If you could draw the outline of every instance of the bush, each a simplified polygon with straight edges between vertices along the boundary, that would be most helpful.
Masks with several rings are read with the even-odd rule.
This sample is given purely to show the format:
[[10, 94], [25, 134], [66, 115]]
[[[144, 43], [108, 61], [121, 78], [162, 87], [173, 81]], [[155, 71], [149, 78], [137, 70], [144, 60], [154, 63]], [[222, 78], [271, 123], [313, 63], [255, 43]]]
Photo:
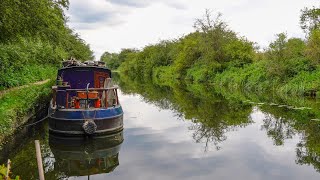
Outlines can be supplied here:
[[0, 44], [0, 61], [1, 59], [0, 68], [0, 89], [8, 88], [18, 86], [37, 81], [42, 80], [49, 78], [52, 78], [57, 68], [62, 60], [67, 57], [67, 53], [60, 48], [54, 48], [50, 43], [39, 40], [34, 40], [20, 39], [20, 41], [15, 43]]
[[281, 87], [279, 91], [282, 93], [287, 94], [307, 95], [315, 95], [315, 94], [319, 95], [320, 89], [320, 68], [317, 69], [317, 70], [310, 72], [305, 71], [299, 72], [300, 73], [285, 84], [285, 85]]
[[287, 35], [283, 33], [277, 35], [277, 39], [269, 45], [269, 49], [266, 51], [266, 55], [265, 59], [266, 63], [266, 70], [270, 79], [275, 77], [285, 81], [289, 78], [291, 78], [298, 74], [301, 71], [305, 71], [314, 70], [310, 60], [304, 56], [306, 50], [306, 46], [304, 41], [298, 38], [287, 39]]
[[265, 68], [264, 62], [259, 62], [252, 64], [244, 66], [246, 67], [240, 68], [235, 68], [233, 67], [228, 69], [221, 73], [216, 75], [213, 81], [214, 81], [215, 85], [224, 86], [233, 89], [244, 88], [245, 90], [260, 91], [270, 88], [272, 88], [272, 83], [268, 80]]

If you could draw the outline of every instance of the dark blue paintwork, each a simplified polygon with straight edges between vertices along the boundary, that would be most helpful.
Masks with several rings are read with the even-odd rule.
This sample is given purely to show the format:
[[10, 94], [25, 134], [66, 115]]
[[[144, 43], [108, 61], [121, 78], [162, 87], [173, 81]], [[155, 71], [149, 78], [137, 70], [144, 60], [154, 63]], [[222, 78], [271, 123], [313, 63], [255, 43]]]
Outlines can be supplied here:
[[86, 88], [87, 84], [90, 83], [89, 88], [93, 88], [94, 86], [94, 72], [104, 72], [108, 74], [111, 79], [111, 72], [109, 69], [102, 67], [92, 67], [78, 66], [80, 67], [74, 66], [76, 67], [70, 67], [62, 68], [58, 70], [58, 74], [57, 79], [59, 76], [63, 78], [63, 82], [64, 81], [68, 82], [72, 89], [79, 89]]
[[57, 110], [51, 117], [60, 119], [73, 120], [95, 119], [107, 119], [112, 118], [123, 115], [123, 111], [121, 106], [117, 106], [115, 107], [110, 107], [106, 109], [107, 108], [85, 110], [85, 109], [74, 110], [70, 111], [62, 110]]

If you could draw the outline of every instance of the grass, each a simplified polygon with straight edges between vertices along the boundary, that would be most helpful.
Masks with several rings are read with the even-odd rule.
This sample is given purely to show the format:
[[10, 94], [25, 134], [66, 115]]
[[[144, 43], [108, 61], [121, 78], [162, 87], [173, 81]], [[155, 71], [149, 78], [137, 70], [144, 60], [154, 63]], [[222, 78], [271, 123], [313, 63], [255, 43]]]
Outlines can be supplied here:
[[266, 73], [265, 66], [261, 63], [255, 63], [246, 66], [243, 68], [230, 68], [215, 76], [213, 81], [215, 86], [222, 86], [232, 90], [243, 90], [251, 92], [261, 92], [259, 93], [272, 92], [277, 93], [280, 95], [293, 95], [297, 96], [312, 95], [319, 95], [320, 89], [320, 68], [313, 71], [301, 71], [296, 75], [289, 78], [271, 77]]
[[27, 65], [29, 66], [24, 66], [21, 70], [17, 71], [12, 71], [8, 73], [5, 73], [0, 76], [0, 90], [2, 90], [13, 87], [20, 86], [31, 83], [47, 79], [54, 77], [57, 71], [57, 67], [53, 66], [43, 65]]
[[301, 72], [296, 76], [279, 89], [281, 93], [288, 94], [308, 95], [315, 95], [319, 96], [320, 88], [320, 69], [318, 69], [312, 72], [304, 72], [306, 71]]
[[240, 89], [248, 90], [256, 92], [258, 92], [271, 88], [272, 83], [271, 83], [269, 78], [267, 78], [267, 75], [263, 64], [261, 63], [254, 63], [256, 64], [251, 64], [246, 66], [242, 68], [233, 68], [227, 69], [221, 73], [215, 76], [213, 81], [215, 85], [224, 86], [229, 88], [230, 89]]
[[21, 89], [14, 90], [10, 92], [6, 93], [6, 95], [0, 98], [0, 141], [4, 137], [12, 133], [19, 125], [23, 124], [23, 117], [30, 113], [34, 113], [36, 105], [47, 103], [49, 99], [51, 92], [51, 87], [54, 82], [52, 81], [47, 82], [47, 83], [39, 85], [30, 85]]

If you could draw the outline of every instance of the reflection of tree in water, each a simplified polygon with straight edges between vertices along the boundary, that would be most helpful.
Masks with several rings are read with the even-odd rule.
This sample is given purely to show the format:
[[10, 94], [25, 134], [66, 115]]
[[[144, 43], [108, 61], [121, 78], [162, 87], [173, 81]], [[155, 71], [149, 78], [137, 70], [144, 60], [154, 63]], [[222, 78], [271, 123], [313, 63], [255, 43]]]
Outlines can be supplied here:
[[213, 145], [217, 151], [221, 148], [220, 144], [227, 139], [226, 132], [234, 131], [241, 127], [244, 127], [253, 122], [249, 116], [252, 111], [252, 106], [243, 104], [238, 101], [228, 101], [221, 96], [219, 96], [211, 92], [207, 92], [206, 89], [198, 89], [204, 87], [197, 87], [198, 94], [193, 94], [193, 91], [187, 91], [182, 89], [178, 92], [177, 88], [175, 89], [176, 103], [179, 111], [185, 115], [185, 118], [190, 120], [194, 123], [188, 129], [193, 131], [193, 138], [196, 143], [203, 143], [205, 146], [203, 151], [208, 151], [211, 145]]
[[292, 126], [291, 122], [288, 120], [282, 117], [276, 118], [271, 114], [265, 113], [265, 117], [263, 120], [264, 124], [262, 126], [262, 130], [266, 130], [267, 132], [268, 137], [271, 137], [273, 140], [275, 145], [279, 146], [284, 144], [284, 140], [287, 139], [291, 139], [297, 132]]
[[305, 164], [309, 165], [313, 165], [314, 168], [319, 172], [320, 172], [320, 156], [319, 152], [312, 151], [312, 150], [307, 148], [305, 143], [298, 143], [297, 146], [296, 152], [297, 156], [296, 163], [301, 165]]
[[176, 84], [171, 87], [167, 86], [161, 86], [148, 82], [129, 79], [128, 77], [118, 79], [118, 82], [123, 92], [129, 94], [136, 93], [140, 94], [145, 102], [151, 103], [162, 109], [171, 109], [176, 115], [177, 119], [185, 120], [189, 120], [194, 123], [188, 129], [193, 131], [193, 137], [196, 143], [203, 143], [205, 146], [205, 151], [208, 151], [211, 143], [218, 151], [221, 147], [218, 145], [227, 139], [226, 132], [233, 131], [240, 127], [243, 127], [253, 122], [252, 121], [249, 116], [252, 110], [252, 105], [244, 104], [239, 101], [228, 101], [223, 97], [213, 93], [213, 91], [209, 90], [204, 86], [197, 86], [191, 87], [184, 84]]
[[226, 132], [224, 128], [220, 127], [216, 127], [210, 128], [206, 126], [201, 123], [193, 123], [189, 128], [189, 130], [195, 131], [193, 133], [193, 138], [196, 142], [197, 143], [204, 143], [205, 145], [205, 150], [203, 151], [207, 152], [209, 149], [209, 143], [213, 143], [214, 147], [215, 145], [216, 150], [218, 150], [222, 147], [219, 146], [219, 144], [227, 139], [225, 132]]
[[[163, 109], [172, 109], [179, 119], [188, 119], [194, 123], [188, 128], [193, 131], [193, 137], [196, 143], [204, 143], [206, 152], [212, 143], [216, 149], [220, 149], [219, 144], [227, 139], [226, 133], [247, 125], [252, 122], [249, 116], [252, 110], [252, 106], [242, 104], [238, 97], [233, 93], [226, 93], [225, 98], [213, 91], [208, 90], [204, 87], [200, 85], [190, 86], [181, 85], [173, 86], [162, 86], [156, 85], [151, 82], [143, 82], [135, 81], [121, 77], [120, 82], [121, 89], [126, 93], [137, 93], [142, 95], [144, 100], [157, 106]], [[319, 107], [315, 106], [312, 111], [295, 111], [277, 107], [265, 105], [259, 108], [266, 114], [261, 129], [266, 131], [268, 136], [273, 139], [275, 146], [283, 145], [286, 139], [291, 139], [296, 134], [301, 135], [301, 142], [298, 143], [296, 151], [297, 157], [296, 163], [303, 164], [313, 165], [315, 169], [320, 172], [320, 131], [319, 122], [310, 122], [310, 119], [320, 117]], [[311, 102], [307, 102], [294, 100], [290, 99], [286, 100], [279, 97], [280, 104], [288, 104], [300, 106], [311, 106]], [[265, 99], [259, 102], [273, 102], [274, 99]], [[245, 97], [245, 99], [250, 99], [250, 97]], [[292, 103], [287, 103], [288, 100]], [[268, 98], [268, 96], [263, 97]]]
[[312, 165], [320, 173], [320, 126], [319, 122], [309, 120], [318, 116], [319, 110], [311, 111], [289, 111], [285, 109], [276, 107], [270, 108], [272, 107], [266, 108], [266, 107], [262, 109], [266, 112], [263, 126], [262, 124], [262, 129], [267, 131], [268, 136], [274, 140], [275, 145], [284, 145], [284, 140], [289, 139], [298, 134], [301, 139], [296, 148], [296, 163], [302, 165]]
[[236, 131], [239, 127], [244, 127], [249, 124], [253, 122], [252, 121], [248, 116], [248, 121], [246, 122], [242, 122], [242, 124], [239, 120], [239, 124], [234, 124], [232, 125], [228, 124], [221, 120], [219, 121], [213, 119], [209, 120], [210, 124], [205, 124], [200, 122], [196, 122], [199, 120], [195, 120], [192, 122], [194, 122], [190, 127], [189, 125], [189, 130], [193, 130], [193, 134], [192, 136], [196, 143], [202, 143], [205, 145], [204, 150], [205, 152], [209, 151], [210, 143], [214, 146], [216, 150], [220, 150], [221, 148], [220, 143], [228, 139], [227, 138], [226, 132]]
[[320, 124], [315, 122], [309, 122], [302, 136], [302, 140], [297, 145], [296, 153], [297, 155], [296, 163], [300, 164], [304, 164], [313, 165], [315, 169], [319, 172], [320, 172]]

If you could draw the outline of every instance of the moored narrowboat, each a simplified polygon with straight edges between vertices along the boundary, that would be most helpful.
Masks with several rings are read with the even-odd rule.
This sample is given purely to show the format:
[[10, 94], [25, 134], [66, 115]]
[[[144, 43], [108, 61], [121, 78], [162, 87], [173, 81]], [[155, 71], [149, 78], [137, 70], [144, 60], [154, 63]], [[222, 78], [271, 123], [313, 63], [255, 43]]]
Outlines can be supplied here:
[[111, 133], [119, 131], [123, 129], [123, 113], [122, 108], [119, 102], [117, 86], [113, 85], [111, 78], [111, 71], [107, 68], [105, 66], [103, 62], [92, 61], [83, 63], [75, 60], [63, 61], [63, 67], [58, 70], [57, 76], [56, 85], [52, 87], [53, 95], [49, 108], [49, 132], [67, 135], [94, 135]]

